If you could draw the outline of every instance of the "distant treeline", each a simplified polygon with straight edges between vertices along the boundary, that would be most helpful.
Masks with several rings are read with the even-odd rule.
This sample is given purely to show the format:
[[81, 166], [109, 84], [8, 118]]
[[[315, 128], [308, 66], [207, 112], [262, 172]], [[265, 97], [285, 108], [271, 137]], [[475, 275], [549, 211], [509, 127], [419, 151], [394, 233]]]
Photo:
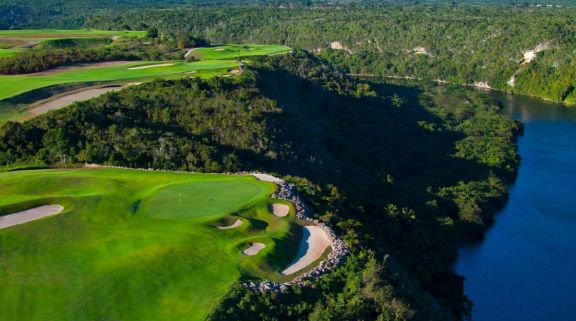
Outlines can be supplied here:
[[64, 50], [39, 51], [29, 52], [25, 52], [12, 57], [4, 58], [0, 58], [0, 74], [21, 74], [38, 72], [69, 64], [122, 60], [136, 60], [138, 57], [130, 53], [109, 49], [68, 49]]
[[41, 43], [38, 48], [28, 50], [11, 57], [0, 58], [0, 74], [23, 74], [44, 71], [57, 67], [71, 64], [100, 62], [124, 60], [157, 60], [184, 59], [184, 53], [175, 40], [165, 41], [158, 39], [126, 39], [110, 45], [111, 39], [101, 39], [90, 38], [86, 39], [58, 39]]
[[[177, 37], [182, 34], [189, 34], [206, 39], [212, 43], [243, 43], [282, 44], [314, 51], [350, 73], [422, 78], [443, 80], [459, 84], [481, 84], [516, 93], [535, 95], [555, 101], [576, 104], [576, 26], [576, 9], [561, 7], [570, 2], [555, 2], [549, 7], [547, 2], [538, 8], [533, 1], [510, 1], [511, 5], [457, 5], [469, 3], [494, 3], [498, 1], [455, 1], [438, 5], [425, 5], [436, 1], [418, 1], [421, 5], [411, 5], [409, 1], [399, 1], [407, 5], [391, 5], [398, 2], [348, 1], [324, 3], [320, 1], [287, 1], [283, 4], [269, 1], [246, 1], [241, 5], [230, 6], [224, 1], [189, 1], [138, 1], [143, 6], [135, 6], [136, 1], [72, 1], [56, 4], [49, 1], [0, 5], [0, 29], [27, 27], [89, 27], [105, 29], [123, 29], [144, 30], [149, 27], [157, 27], [162, 34]], [[523, 64], [524, 54], [542, 44], [548, 49], [538, 53], [535, 61]], [[190, 4], [211, 4], [191, 7]]]
[[[144, 23], [158, 27], [165, 34], [188, 32], [207, 39], [213, 43], [278, 43], [314, 51], [350, 73], [438, 79], [460, 84], [485, 83], [492, 87], [517, 93], [534, 95], [561, 102], [576, 103], [576, 23], [576, 9], [492, 6], [396, 6], [367, 8], [357, 7], [342, 9], [321, 8], [316, 10], [289, 8], [279, 10], [275, 8], [211, 7], [171, 10], [136, 9], [120, 15], [92, 16], [86, 19], [86, 26], [102, 28], [118, 28], [126, 25], [135, 28]], [[546, 47], [531, 63], [524, 63], [524, 54], [540, 45]]]
[[148, 168], [212, 172], [254, 170], [278, 173], [296, 184], [318, 217], [334, 226], [353, 249], [353, 255], [338, 271], [325, 275], [310, 288], [292, 291], [279, 297], [275, 294], [257, 295], [240, 287], [233, 290], [210, 318], [219, 320], [459, 320], [470, 313], [470, 302], [463, 293], [463, 279], [452, 272], [451, 264], [460, 240], [481, 235], [495, 212], [502, 204], [518, 164], [514, 141], [521, 128], [518, 123], [502, 115], [492, 101], [478, 93], [455, 87], [406, 88], [354, 80], [311, 54], [297, 50], [292, 54], [252, 59], [252, 66], [235, 78], [160, 80], [113, 93], [20, 123], [8, 123], [0, 129], [0, 165], [40, 163], [62, 166], [92, 163]]

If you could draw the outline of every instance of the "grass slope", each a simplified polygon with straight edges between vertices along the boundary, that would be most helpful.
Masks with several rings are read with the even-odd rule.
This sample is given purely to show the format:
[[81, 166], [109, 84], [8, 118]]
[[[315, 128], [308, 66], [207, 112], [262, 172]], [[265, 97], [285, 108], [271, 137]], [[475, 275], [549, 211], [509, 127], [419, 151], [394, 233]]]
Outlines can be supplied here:
[[[131, 80], [163, 77], [186, 73], [192, 73], [191, 76], [206, 78], [222, 74], [231, 69], [238, 66], [235, 61], [217, 60], [204, 60], [206, 61], [188, 62], [177, 61], [163, 62], [135, 62], [116, 65], [104, 65], [88, 67], [73, 67], [35, 74], [15, 75], [0, 75], [0, 100], [15, 96], [32, 90], [50, 86], [72, 83], [103, 81]], [[169, 66], [157, 67], [145, 69], [129, 69], [134, 67], [165, 63], [170, 63], [174, 65]]]
[[75, 39], [79, 38], [83, 39], [94, 38], [138, 37], [145, 37], [146, 31], [117, 31], [86, 29], [70, 30], [48, 29], [31, 29], [29, 30], [0, 30], [0, 58], [13, 56], [25, 51], [31, 50], [35, 50], [35, 46], [42, 43], [63, 39]]
[[193, 52], [193, 56], [200, 59], [208, 59], [212, 60], [225, 59], [235, 59], [245, 57], [270, 55], [290, 52], [291, 48], [285, 46], [273, 45], [259, 45], [237, 44], [229, 44], [227, 45], [210, 47], [198, 48]]
[[[0, 215], [45, 204], [62, 204], [66, 211], [56, 216], [0, 230], [0, 302], [1, 320], [125, 320], [203, 320], [231, 286], [244, 275], [276, 275], [266, 258], [273, 257], [288, 264], [299, 246], [292, 235], [294, 229], [293, 216], [278, 219], [266, 210], [275, 185], [246, 176], [233, 176], [209, 174], [185, 174], [112, 169], [79, 169], [75, 170], [36, 170], [0, 173]], [[263, 242], [267, 247], [254, 257], [243, 256], [240, 251], [251, 241]], [[218, 230], [215, 225], [237, 219], [229, 214], [243, 218], [245, 224], [233, 230]]]
[[0, 58], [5, 57], [9, 57], [14, 56], [26, 50], [25, 48], [9, 48], [3, 49], [5, 48], [0, 48]]
[[144, 31], [111, 31], [107, 30], [85, 29], [70, 30], [48, 29], [27, 29], [25, 30], [0, 30], [0, 38], [15, 39], [53, 39], [76, 38], [88, 37], [89, 38], [120, 37], [143, 37], [147, 33]]

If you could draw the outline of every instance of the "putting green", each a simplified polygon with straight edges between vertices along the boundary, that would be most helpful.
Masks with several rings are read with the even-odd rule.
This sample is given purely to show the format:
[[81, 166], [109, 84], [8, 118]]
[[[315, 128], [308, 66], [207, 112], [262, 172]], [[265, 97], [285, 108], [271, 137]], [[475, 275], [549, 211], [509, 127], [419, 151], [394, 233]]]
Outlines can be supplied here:
[[[268, 262], [274, 257], [275, 265], [286, 266], [296, 254], [299, 241], [293, 237], [294, 217], [278, 218], [268, 212], [267, 207], [273, 201], [268, 198], [275, 188], [274, 184], [262, 182], [248, 176], [152, 172], [101, 168], [103, 169], [35, 170], [0, 173], [0, 215], [49, 204], [60, 204], [65, 211], [55, 216], [0, 230], [0, 318], [13, 321], [27, 320], [140, 320], [203, 320], [226, 293], [232, 284], [239, 281], [242, 275], [263, 276], [268, 277], [281, 275]], [[244, 224], [234, 229], [222, 230], [216, 228], [224, 219], [235, 219], [230, 213], [242, 217]], [[255, 256], [243, 256], [240, 251], [252, 242], [264, 243], [266, 247]]]
[[[202, 218], [230, 213], [237, 211], [244, 207], [257, 201], [267, 194], [270, 190], [266, 186], [252, 182], [242, 181], [229, 181], [227, 182], [209, 182], [205, 183], [199, 182], [188, 184], [171, 185], [162, 189], [151, 197], [146, 206], [146, 214], [152, 217], [167, 219], [189, 219]], [[219, 191], [227, 191], [225, 194]]]
[[193, 56], [200, 59], [220, 60], [221, 59], [235, 59], [244, 57], [269, 55], [285, 53], [289, 52], [292, 49], [286, 46], [272, 45], [263, 45], [241, 44], [228, 44], [228, 45], [199, 48], [193, 52]]

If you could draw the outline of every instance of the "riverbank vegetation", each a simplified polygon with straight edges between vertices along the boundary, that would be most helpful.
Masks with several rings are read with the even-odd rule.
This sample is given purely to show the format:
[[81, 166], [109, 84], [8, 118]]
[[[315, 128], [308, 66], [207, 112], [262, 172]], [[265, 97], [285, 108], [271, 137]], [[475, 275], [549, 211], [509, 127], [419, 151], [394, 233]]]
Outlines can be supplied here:
[[463, 293], [463, 279], [450, 270], [459, 242], [479, 236], [503, 201], [518, 163], [514, 142], [521, 129], [518, 123], [500, 114], [498, 106], [480, 93], [453, 87], [406, 88], [389, 84], [369, 83], [348, 77], [328, 63], [304, 51], [297, 50], [287, 55], [253, 58], [242, 74], [229, 78], [160, 80], [112, 93], [20, 123], [9, 122], [0, 128], [0, 164], [13, 167], [25, 164], [56, 166], [76, 166], [85, 162], [134, 167], [210, 172], [253, 170], [276, 173], [295, 183], [318, 217], [333, 226], [354, 251], [344, 266], [312, 283], [310, 287], [291, 290], [284, 294], [257, 294], [236, 286], [209, 318], [216, 320], [303, 320], [458, 320], [469, 314], [471, 305]]

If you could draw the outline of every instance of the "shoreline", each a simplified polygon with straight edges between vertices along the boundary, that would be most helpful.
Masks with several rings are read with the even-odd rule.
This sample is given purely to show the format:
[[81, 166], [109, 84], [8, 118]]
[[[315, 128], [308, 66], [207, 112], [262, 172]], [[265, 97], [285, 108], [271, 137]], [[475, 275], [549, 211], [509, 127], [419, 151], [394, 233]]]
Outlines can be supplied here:
[[399, 80], [426, 81], [427, 81], [439, 84], [455, 85], [464, 87], [468, 87], [490, 91], [494, 91], [508, 94], [512, 95], [525, 96], [540, 99], [547, 102], [561, 104], [568, 108], [572, 107], [576, 107], [576, 104], [568, 104], [561, 101], [557, 101], [544, 97], [530, 94], [514, 92], [489, 86], [478, 85], [481, 83], [475, 84], [465, 84], [439, 79], [434, 79], [418, 77], [410, 76], [379, 75], [371, 74], [366, 74], [362, 73], [358, 74], [352, 73], [347, 73], [348, 76], [356, 78], [362, 77], [371, 78], [400, 79]]

